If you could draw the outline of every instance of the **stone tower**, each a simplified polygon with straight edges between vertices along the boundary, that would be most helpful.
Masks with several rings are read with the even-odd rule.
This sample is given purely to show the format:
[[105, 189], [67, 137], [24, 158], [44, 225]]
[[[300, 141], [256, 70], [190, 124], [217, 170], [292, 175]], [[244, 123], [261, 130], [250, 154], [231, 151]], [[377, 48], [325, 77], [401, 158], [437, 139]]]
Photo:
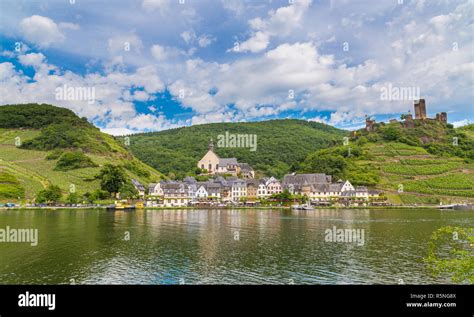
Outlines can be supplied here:
[[436, 114], [436, 120], [442, 123], [447, 123], [447, 113], [445, 112], [441, 112]]
[[423, 99], [418, 100], [420, 101], [415, 101], [414, 105], [415, 115], [415, 119], [426, 119], [426, 109], [425, 100]]
[[407, 128], [414, 128], [415, 126], [413, 119], [413, 117], [410, 111], [411, 110], [408, 110], [408, 114], [405, 115], [404, 120], [404, 127]]
[[370, 131], [368, 132], [374, 131], [375, 125], [375, 120], [371, 120], [369, 116], [367, 114], [365, 117], [366, 124], [366, 128], [365, 126], [366, 131]]

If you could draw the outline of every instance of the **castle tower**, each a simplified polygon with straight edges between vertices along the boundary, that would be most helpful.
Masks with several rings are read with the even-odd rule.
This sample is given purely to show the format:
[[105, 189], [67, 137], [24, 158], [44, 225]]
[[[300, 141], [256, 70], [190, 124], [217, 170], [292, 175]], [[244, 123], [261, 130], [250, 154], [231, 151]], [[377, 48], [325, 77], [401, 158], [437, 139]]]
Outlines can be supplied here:
[[418, 100], [420, 101], [415, 101], [414, 104], [415, 115], [415, 119], [422, 119], [420, 120], [426, 119], [426, 109], [425, 100], [423, 99]]
[[375, 122], [375, 120], [371, 120], [369, 116], [367, 114], [365, 117], [366, 125], [365, 129], [370, 132], [374, 130]]
[[405, 115], [404, 120], [404, 127], [407, 128], [413, 128], [415, 127], [412, 114], [411, 114], [410, 110], [408, 110], [408, 114]]
[[446, 124], [447, 122], [447, 113], [445, 112], [441, 112], [436, 114], [436, 120], [442, 123]]

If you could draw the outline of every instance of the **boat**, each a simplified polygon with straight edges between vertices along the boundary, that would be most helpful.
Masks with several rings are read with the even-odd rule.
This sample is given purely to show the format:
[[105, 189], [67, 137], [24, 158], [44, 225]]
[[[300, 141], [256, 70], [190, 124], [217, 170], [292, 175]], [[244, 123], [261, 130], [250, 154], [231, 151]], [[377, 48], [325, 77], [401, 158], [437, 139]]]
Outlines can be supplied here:
[[445, 205], [441, 205], [440, 204], [439, 209], [447, 210], [445, 209], [456, 210], [474, 210], [474, 205], [465, 203], [466, 204], [457, 204]]
[[291, 208], [297, 210], [314, 210], [314, 208], [309, 204], [303, 204], [301, 205], [292, 205]]
[[131, 211], [136, 209], [136, 206], [132, 204], [127, 203], [127, 201], [114, 201], [116, 202], [112, 205], [107, 206], [106, 209], [112, 211]]
[[474, 205], [472, 204], [458, 204], [454, 206], [454, 210], [474, 210]]
[[454, 209], [455, 204], [454, 206], [453, 204], [451, 205], [441, 205], [437, 208], [440, 209]]

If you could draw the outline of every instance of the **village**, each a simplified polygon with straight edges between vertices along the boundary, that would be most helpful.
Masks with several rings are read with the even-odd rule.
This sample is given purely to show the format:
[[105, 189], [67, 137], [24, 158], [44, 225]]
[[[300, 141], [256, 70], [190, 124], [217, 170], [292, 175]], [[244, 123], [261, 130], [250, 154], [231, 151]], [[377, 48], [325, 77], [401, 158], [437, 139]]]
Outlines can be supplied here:
[[[289, 204], [303, 208], [311, 208], [311, 206], [385, 206], [389, 205], [384, 193], [378, 190], [370, 190], [364, 186], [353, 186], [349, 180], [335, 179], [330, 175], [318, 173], [308, 174], [287, 174], [280, 180], [274, 177], [268, 177], [256, 179], [254, 170], [248, 163], [238, 162], [236, 158], [221, 158], [214, 152], [214, 146], [212, 138], [208, 145], [208, 151], [197, 163], [197, 167], [210, 177], [208, 181], [198, 181], [193, 177], [188, 176], [181, 181], [167, 180], [156, 183], [149, 184], [148, 190], [136, 180], [132, 181], [146, 207], [229, 206], [265, 206]], [[419, 99], [414, 102], [415, 119], [409, 111], [401, 117], [405, 120], [401, 122], [404, 128], [415, 128], [415, 120], [432, 120], [447, 124], [447, 116], [445, 112], [437, 113], [435, 118], [427, 118], [425, 99]], [[366, 131], [371, 132], [375, 130], [377, 125], [375, 121], [366, 116]], [[391, 119], [390, 123], [399, 122], [395, 119]], [[352, 135], [357, 132], [353, 130]]]
[[214, 151], [212, 139], [208, 146], [208, 151], [197, 164], [199, 168], [205, 171], [210, 178], [206, 181], [198, 181], [193, 177], [186, 177], [182, 181], [166, 180], [156, 183], [149, 184], [148, 190], [136, 180], [132, 181], [146, 207], [177, 207], [200, 206], [252, 206], [281, 204], [302, 203], [302, 208], [308, 208], [312, 206], [355, 206], [386, 205], [386, 200], [382, 192], [375, 190], [368, 190], [367, 187], [359, 186], [354, 187], [349, 180], [333, 180], [332, 176], [320, 173], [308, 174], [286, 174], [281, 181], [274, 177], [255, 179], [255, 171], [246, 163], [239, 163], [236, 158], [220, 158]]

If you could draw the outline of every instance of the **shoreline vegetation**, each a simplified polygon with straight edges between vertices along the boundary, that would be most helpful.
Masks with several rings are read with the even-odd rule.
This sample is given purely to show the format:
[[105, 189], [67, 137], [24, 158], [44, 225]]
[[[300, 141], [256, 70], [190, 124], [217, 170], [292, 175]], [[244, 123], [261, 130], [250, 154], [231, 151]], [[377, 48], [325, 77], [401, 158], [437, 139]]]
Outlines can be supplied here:
[[[254, 210], [264, 210], [268, 209], [275, 210], [281, 209], [286, 210], [292, 210], [291, 206], [214, 206], [216, 207], [208, 206], [195, 207], [185, 206], [177, 206], [175, 207], [146, 207], [133, 210], [133, 211], [150, 210], [177, 210], [175, 209], [184, 210], [217, 210], [221, 209], [230, 210], [234, 209], [243, 210], [251, 209]], [[439, 205], [392, 205], [390, 206], [336, 206], [312, 206], [313, 210], [338, 209], [376, 209], [380, 210], [389, 209], [433, 209], [440, 210]], [[0, 210], [63, 210], [78, 209], [76, 210], [94, 209], [107, 210], [108, 206], [104, 205], [98, 206], [34, 206], [28, 207], [24, 206], [6, 207], [0, 207]]]

